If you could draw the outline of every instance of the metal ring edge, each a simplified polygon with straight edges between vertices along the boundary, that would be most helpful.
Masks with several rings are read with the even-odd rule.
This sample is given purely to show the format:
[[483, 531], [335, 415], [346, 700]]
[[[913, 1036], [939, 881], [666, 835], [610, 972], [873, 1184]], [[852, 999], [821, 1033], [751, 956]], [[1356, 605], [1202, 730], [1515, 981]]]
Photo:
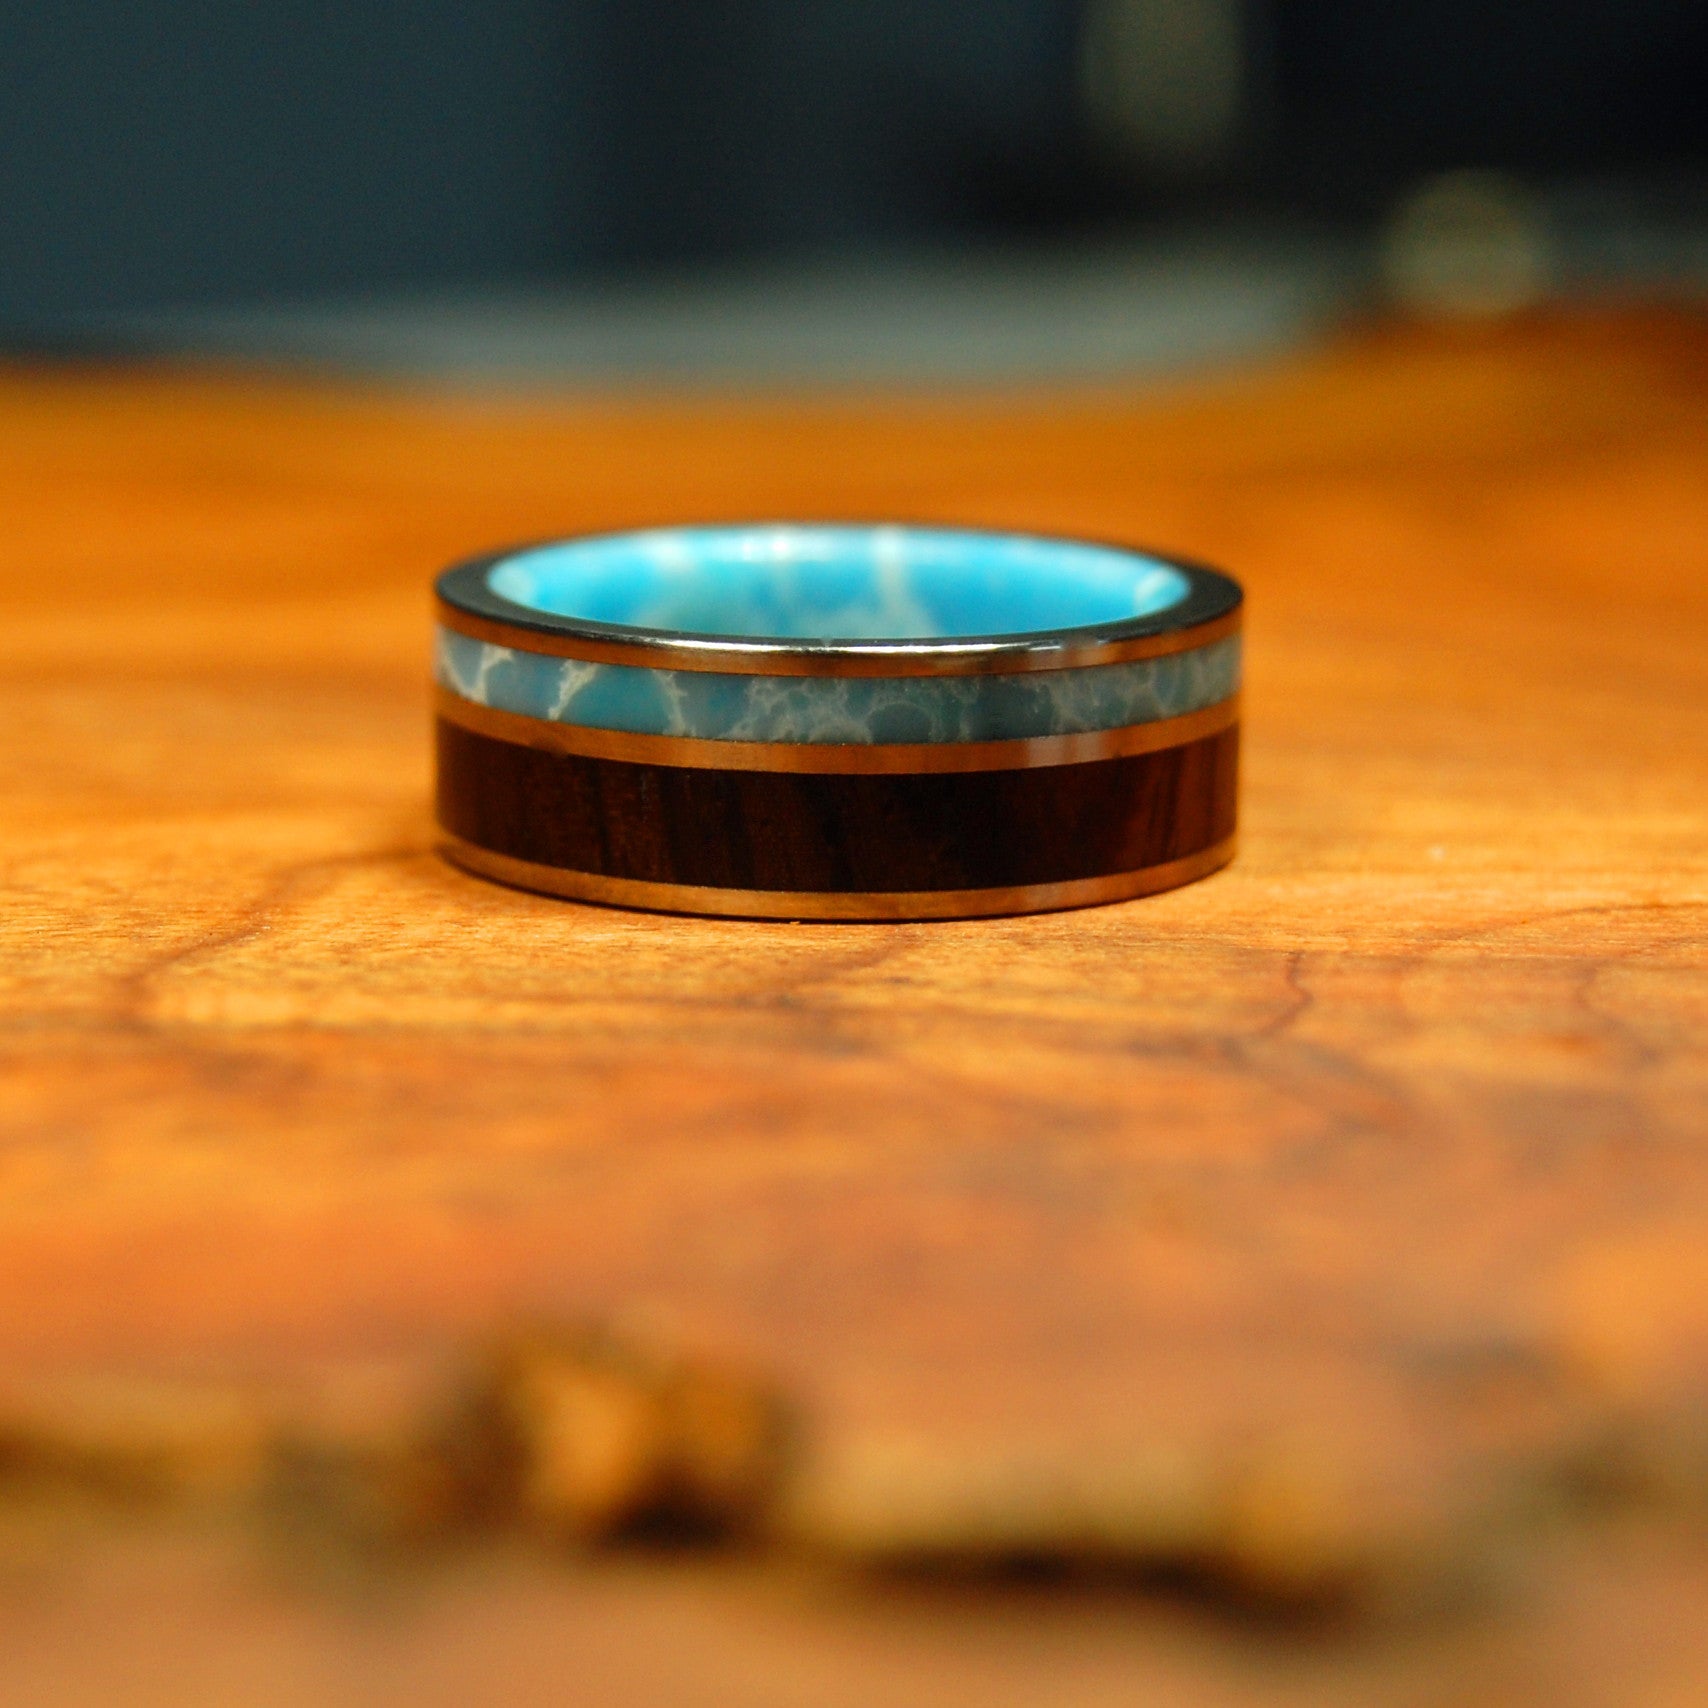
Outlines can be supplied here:
[[1226, 866], [1237, 853], [1237, 834], [1176, 860], [1127, 872], [1050, 884], [967, 890], [892, 892], [749, 891], [616, 878], [531, 862], [486, 850], [448, 832], [441, 832], [440, 852], [453, 864], [477, 876], [516, 888], [559, 898], [652, 912], [791, 921], [900, 922], [986, 917], [1069, 910], [1157, 894], [1199, 880]]
[[822, 743], [744, 742], [619, 731], [542, 719], [481, 705], [440, 684], [433, 695], [436, 715], [475, 733], [545, 751], [624, 762], [699, 769], [866, 775], [940, 774], [1044, 767], [1097, 761], [1155, 752], [1217, 734], [1240, 721], [1241, 693], [1189, 714], [1103, 731], [980, 742], [890, 743]]

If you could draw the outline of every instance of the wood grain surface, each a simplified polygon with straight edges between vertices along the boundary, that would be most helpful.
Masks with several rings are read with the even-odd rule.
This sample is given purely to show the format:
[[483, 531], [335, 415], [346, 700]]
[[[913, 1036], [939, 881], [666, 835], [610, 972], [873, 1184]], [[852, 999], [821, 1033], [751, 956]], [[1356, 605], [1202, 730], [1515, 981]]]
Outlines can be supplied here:
[[[383, 393], [215, 374], [13, 371], [0, 378], [0, 791], [0, 1358], [10, 1370], [301, 1371], [428, 1355], [516, 1311], [618, 1317], [767, 1370], [814, 1420], [817, 1530], [874, 1550], [1121, 1507], [1130, 1530], [1188, 1553], [1210, 1534], [1257, 1576], [1424, 1542], [1463, 1515], [1513, 1510], [1537, 1473], [1609, 1439], [1653, 1441], [1686, 1500], [1707, 1497], [1708, 1253], [1708, 328], [1690, 318], [1614, 314], [1465, 331], [1372, 330], [1289, 366], [1147, 394], [587, 402]], [[1249, 591], [1240, 857], [1226, 872], [1173, 894], [1081, 913], [943, 925], [777, 925], [646, 916], [527, 896], [466, 877], [431, 852], [428, 686], [429, 578], [447, 561], [507, 540], [640, 523], [756, 516], [901, 517], [1089, 533], [1227, 564]], [[1685, 1702], [1703, 1655], [1646, 1644], [1645, 1694], [1629, 1688], [1629, 1595], [1676, 1646], [1708, 1613], [1701, 1560], [1687, 1549], [1612, 1585], [1590, 1551], [1539, 1673], [1509, 1656], [1453, 1702]], [[1169, 1636], [1142, 1675], [1176, 1701], [1341, 1700], [1310, 1677]], [[1073, 1647], [1050, 1620], [1097, 1624], [1082, 1701], [1124, 1700], [1122, 1615], [1054, 1609], [1013, 1677]], [[920, 1662], [921, 1699], [1003, 1701], [978, 1621]], [[854, 1701], [903, 1700], [872, 1608], [842, 1638]], [[786, 1647], [774, 1605], [685, 1643]], [[626, 1613], [650, 1655], [653, 1590]]]

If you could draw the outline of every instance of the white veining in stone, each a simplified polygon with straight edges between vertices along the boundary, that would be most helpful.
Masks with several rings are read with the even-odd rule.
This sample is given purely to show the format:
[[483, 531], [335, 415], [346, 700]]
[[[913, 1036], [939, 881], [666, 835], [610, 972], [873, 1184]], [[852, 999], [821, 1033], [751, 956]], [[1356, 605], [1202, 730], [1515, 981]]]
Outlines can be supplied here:
[[1015, 739], [1094, 732], [1179, 716], [1219, 703], [1237, 690], [1240, 676], [1239, 636], [1163, 658], [1056, 671], [950, 677], [833, 678], [756, 676], [660, 670], [568, 660], [497, 646], [441, 628], [437, 648], [437, 678], [443, 686], [477, 704], [525, 716], [610, 730], [733, 741], [868, 744]]

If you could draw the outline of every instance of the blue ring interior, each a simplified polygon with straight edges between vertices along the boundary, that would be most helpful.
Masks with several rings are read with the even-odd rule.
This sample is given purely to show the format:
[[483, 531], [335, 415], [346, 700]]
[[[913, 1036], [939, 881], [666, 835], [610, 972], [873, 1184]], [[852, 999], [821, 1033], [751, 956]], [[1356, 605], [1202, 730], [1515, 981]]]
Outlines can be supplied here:
[[529, 612], [584, 622], [713, 637], [787, 640], [947, 640], [1110, 626], [1163, 613], [1187, 600], [1192, 584], [1178, 568], [1138, 552], [1025, 535], [908, 527], [772, 525], [658, 529], [544, 545], [500, 559], [485, 572], [489, 592]]

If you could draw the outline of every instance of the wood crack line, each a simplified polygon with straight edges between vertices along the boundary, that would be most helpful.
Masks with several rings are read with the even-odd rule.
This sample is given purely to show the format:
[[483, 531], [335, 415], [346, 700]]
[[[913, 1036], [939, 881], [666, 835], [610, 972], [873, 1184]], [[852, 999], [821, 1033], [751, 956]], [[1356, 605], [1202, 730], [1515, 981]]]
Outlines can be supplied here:
[[337, 872], [409, 858], [422, 853], [420, 846], [412, 845], [323, 856], [290, 865], [273, 876], [230, 926], [203, 934], [149, 958], [114, 981], [114, 1019], [140, 1029], [153, 1029], [147, 1012], [154, 984], [166, 973], [261, 938], [271, 928], [278, 911], [310, 889], [317, 881]]

